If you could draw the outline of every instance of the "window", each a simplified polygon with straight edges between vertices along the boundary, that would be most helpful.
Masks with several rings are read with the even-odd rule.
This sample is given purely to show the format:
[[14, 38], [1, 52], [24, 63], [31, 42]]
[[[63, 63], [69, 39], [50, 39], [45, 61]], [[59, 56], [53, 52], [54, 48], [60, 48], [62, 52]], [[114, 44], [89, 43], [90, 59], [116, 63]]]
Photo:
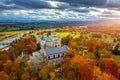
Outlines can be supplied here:
[[53, 55], [53, 58], [55, 58], [55, 55]]
[[60, 57], [60, 54], [58, 54], [58, 57]]
[[48, 56], [48, 60], [50, 60], [50, 56]]
[[57, 47], [57, 45], [54, 46]]
[[62, 57], [64, 57], [64, 53], [63, 52]]
[[37, 58], [37, 55], [34, 56]]

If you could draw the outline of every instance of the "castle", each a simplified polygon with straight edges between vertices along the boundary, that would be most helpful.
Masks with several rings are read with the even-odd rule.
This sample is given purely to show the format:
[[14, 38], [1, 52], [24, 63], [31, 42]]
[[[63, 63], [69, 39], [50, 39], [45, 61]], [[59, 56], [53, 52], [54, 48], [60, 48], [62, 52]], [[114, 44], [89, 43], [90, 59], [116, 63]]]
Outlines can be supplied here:
[[41, 49], [50, 48], [60, 47], [61, 45], [61, 38], [55, 36], [54, 33], [54, 29], [51, 30], [51, 35], [48, 36], [44, 34], [39, 36], [38, 38], [40, 45]]
[[[68, 46], [64, 45], [66, 46], [61, 46], [61, 38], [60, 38], [56, 36], [55, 37], [54, 29], [51, 30], [51, 35], [47, 36], [46, 34], [40, 35], [35, 35], [35, 36], [37, 39], [37, 43], [41, 44], [40, 45], [40, 49], [41, 47], [39, 55], [40, 54], [41, 54], [47, 58], [49, 62], [53, 62], [60, 61], [65, 54], [68, 50]], [[34, 55], [37, 57], [37, 54]]]

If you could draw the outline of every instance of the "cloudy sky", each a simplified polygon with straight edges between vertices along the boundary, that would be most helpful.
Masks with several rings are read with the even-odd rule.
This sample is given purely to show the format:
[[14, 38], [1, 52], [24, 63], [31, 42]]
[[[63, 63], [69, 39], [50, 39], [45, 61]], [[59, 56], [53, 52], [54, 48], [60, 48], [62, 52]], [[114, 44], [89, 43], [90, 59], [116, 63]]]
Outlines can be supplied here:
[[0, 20], [93, 20], [110, 19], [114, 19], [119, 20], [120, 18], [120, 0], [0, 0]]

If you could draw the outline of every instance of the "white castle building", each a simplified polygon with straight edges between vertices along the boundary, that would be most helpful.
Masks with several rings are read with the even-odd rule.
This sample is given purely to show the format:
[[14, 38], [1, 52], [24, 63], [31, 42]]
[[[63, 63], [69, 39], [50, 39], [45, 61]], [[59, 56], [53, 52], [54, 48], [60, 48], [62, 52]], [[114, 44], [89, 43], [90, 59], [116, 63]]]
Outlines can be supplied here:
[[62, 59], [62, 57], [66, 54], [64, 53], [68, 51], [68, 46], [61, 46], [61, 38], [60, 38], [56, 36], [55, 37], [54, 30], [53, 28], [51, 31], [51, 35], [48, 36], [45, 34], [37, 36], [39, 35], [35, 35], [35, 36], [37, 39], [37, 43], [39, 43], [41, 48], [40, 50], [40, 54], [44, 55], [49, 61], [50, 62], [54, 62], [55, 60], [55, 62]]
[[47, 48], [51, 48], [60, 47], [61, 45], [61, 38], [55, 36], [54, 33], [54, 29], [52, 29], [51, 33], [52, 34], [48, 36], [44, 34], [39, 36], [39, 41], [41, 48], [42, 49]]

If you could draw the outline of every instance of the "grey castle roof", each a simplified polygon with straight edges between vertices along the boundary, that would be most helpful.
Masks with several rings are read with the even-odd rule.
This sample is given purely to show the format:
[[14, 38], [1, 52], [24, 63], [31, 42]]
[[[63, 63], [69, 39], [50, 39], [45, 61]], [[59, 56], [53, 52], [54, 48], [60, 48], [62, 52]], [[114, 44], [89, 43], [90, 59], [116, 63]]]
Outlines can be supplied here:
[[46, 55], [50, 55], [63, 53], [67, 51], [68, 51], [68, 46], [61, 46], [63, 47], [51, 48], [46, 48], [45, 51]]

